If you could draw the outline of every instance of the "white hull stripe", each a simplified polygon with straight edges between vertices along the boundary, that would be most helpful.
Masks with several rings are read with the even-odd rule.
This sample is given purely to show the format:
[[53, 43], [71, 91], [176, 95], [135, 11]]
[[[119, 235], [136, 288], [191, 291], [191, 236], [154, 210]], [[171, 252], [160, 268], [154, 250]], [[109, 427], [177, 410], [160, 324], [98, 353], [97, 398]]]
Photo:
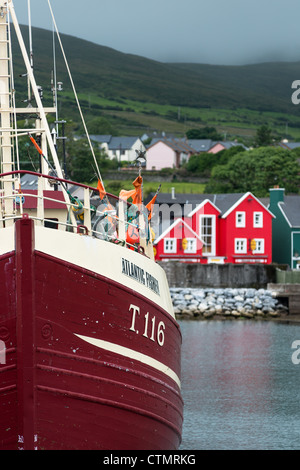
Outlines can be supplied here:
[[182, 385], [178, 376], [174, 371], [164, 364], [156, 360], [149, 356], [126, 347], [121, 346], [117, 344], [102, 340], [98, 339], [77, 334], [74, 334], [79, 338], [95, 346], [126, 357], [137, 360], [143, 363], [156, 369], [165, 374], [169, 377], [176, 382], [180, 389]]

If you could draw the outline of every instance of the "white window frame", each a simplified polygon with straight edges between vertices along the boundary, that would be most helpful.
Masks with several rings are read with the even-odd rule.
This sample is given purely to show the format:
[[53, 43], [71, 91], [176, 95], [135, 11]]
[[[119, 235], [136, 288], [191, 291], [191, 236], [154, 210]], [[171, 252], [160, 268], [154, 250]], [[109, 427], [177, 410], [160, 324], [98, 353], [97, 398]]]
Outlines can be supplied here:
[[[237, 211], [236, 214], [236, 227], [239, 228], [245, 228], [246, 226], [246, 212], [242, 211]], [[239, 217], [241, 217], [241, 220], [239, 220]]]
[[[258, 228], [262, 228], [263, 226], [263, 212], [253, 212], [253, 227]], [[258, 220], [256, 220], [256, 217], [258, 217]]]
[[[176, 253], [177, 251], [177, 239], [175, 238], [164, 238], [164, 253]], [[168, 244], [172, 246], [169, 247], [167, 246]]]
[[234, 241], [234, 252], [237, 254], [247, 254], [247, 238], [235, 238]]
[[197, 251], [197, 242], [196, 238], [186, 238], [188, 244], [186, 250], [185, 248], [184, 253], [196, 253]]
[[265, 239], [254, 239], [256, 243], [256, 247], [254, 251], [253, 249], [253, 254], [264, 254], [265, 252]]
[[[204, 242], [202, 250], [202, 255], [205, 256], [215, 256], [216, 252], [216, 228], [215, 215], [200, 214], [199, 219], [199, 233], [200, 239]], [[203, 230], [204, 225], [203, 224], [203, 220], [208, 218], [211, 219], [211, 234], [206, 234]], [[211, 238], [211, 251], [207, 253], [205, 249], [206, 245], [206, 238], [210, 236]]]

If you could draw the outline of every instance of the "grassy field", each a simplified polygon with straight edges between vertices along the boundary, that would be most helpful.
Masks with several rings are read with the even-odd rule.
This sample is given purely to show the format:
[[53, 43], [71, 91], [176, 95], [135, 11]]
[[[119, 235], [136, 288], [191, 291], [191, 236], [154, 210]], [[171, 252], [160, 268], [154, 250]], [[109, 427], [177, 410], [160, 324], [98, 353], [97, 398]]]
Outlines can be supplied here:
[[127, 99], [109, 100], [93, 94], [80, 94], [79, 97], [86, 111], [92, 115], [95, 111], [108, 119], [121, 135], [142, 135], [143, 133], [162, 132], [184, 135], [189, 129], [207, 126], [215, 127], [223, 136], [225, 140], [241, 139], [251, 141], [255, 135], [258, 128], [263, 125], [268, 125], [272, 130], [274, 135], [296, 141], [300, 139], [300, 116], [279, 112], [257, 111], [244, 108], [228, 109], [183, 107], [146, 102], [135, 101]]
[[[204, 190], [205, 185], [200, 183], [178, 182], [162, 182], [160, 193], [171, 193], [173, 186], [175, 189], [175, 193], [194, 194], [202, 194]], [[113, 194], [118, 195], [121, 189], [125, 189], [128, 190], [133, 189], [132, 182], [131, 180], [124, 181], [120, 181], [104, 180], [104, 183], [106, 191]], [[151, 192], [155, 192], [158, 188], [159, 184], [154, 182], [150, 182], [144, 181], [143, 185], [143, 189], [144, 197], [145, 199]]]

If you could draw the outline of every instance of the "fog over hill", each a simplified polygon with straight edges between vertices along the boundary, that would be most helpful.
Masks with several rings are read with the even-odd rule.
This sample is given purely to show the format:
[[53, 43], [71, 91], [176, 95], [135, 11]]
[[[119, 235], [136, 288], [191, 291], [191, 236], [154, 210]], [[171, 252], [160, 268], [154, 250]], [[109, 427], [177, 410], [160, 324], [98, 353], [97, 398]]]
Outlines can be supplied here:
[[[122, 52], [68, 35], [61, 35], [63, 44], [77, 89], [108, 98], [125, 98], [142, 101], [180, 106], [234, 108], [245, 108], [263, 111], [273, 111], [298, 114], [299, 110], [291, 101], [292, 92], [291, 83], [300, 78], [300, 62], [275, 62], [238, 66], [224, 66], [188, 63], [165, 63]], [[53, 68], [52, 44], [53, 40], [51, 31], [33, 27], [34, 68], [39, 82], [45, 89], [50, 87], [51, 72]], [[65, 90], [70, 87], [62, 56], [56, 43], [57, 71], [58, 80], [63, 81]], [[19, 79], [18, 75], [25, 72], [25, 67], [21, 65], [21, 60], [19, 50], [14, 46], [15, 57], [14, 58], [15, 74], [17, 81], [23, 80], [23, 87], [25, 91], [26, 84], [24, 79]], [[22, 26], [25, 42], [28, 35], [28, 26]]]

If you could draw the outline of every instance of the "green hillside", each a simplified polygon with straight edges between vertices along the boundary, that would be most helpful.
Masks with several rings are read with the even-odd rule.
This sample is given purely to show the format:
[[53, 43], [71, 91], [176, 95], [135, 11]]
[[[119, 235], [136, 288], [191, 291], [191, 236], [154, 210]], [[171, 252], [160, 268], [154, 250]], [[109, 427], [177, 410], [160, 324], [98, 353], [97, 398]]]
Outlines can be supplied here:
[[[184, 134], [188, 128], [214, 125], [228, 137], [253, 135], [260, 125], [267, 124], [280, 135], [296, 139], [300, 133], [300, 119], [299, 108], [291, 103], [291, 83], [300, 77], [300, 63], [268, 63], [245, 66], [217, 66], [194, 64], [163, 63], [137, 56], [124, 53], [67, 35], [61, 35], [73, 77], [87, 120], [95, 116], [105, 117], [119, 133], [135, 133], [152, 130]], [[34, 27], [33, 32], [34, 58], [34, 67], [38, 83], [44, 90], [45, 102], [51, 98], [50, 87], [51, 72], [53, 68], [52, 49], [52, 32]], [[77, 120], [75, 113], [75, 106], [70, 100], [70, 92], [71, 88], [62, 57], [57, 44], [56, 48], [58, 81], [64, 82], [64, 91], [59, 98], [60, 118]], [[16, 88], [21, 84], [23, 92], [16, 95], [19, 100], [26, 100], [26, 79], [18, 77], [26, 70], [20, 64], [20, 54], [14, 46], [14, 61], [16, 82]], [[22, 27], [25, 40], [28, 36], [28, 27]]]

